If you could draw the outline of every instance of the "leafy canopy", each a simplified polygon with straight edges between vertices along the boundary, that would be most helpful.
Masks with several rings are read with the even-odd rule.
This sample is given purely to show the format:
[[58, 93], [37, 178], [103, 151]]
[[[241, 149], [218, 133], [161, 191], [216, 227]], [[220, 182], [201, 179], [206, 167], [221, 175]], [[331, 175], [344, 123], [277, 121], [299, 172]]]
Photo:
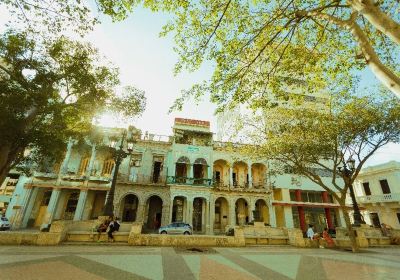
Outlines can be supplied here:
[[[156, 11], [160, 10], [172, 13], [175, 18], [162, 30], [162, 35], [173, 32], [179, 60], [174, 71], [179, 72], [185, 69], [192, 71], [198, 69], [204, 61], [209, 61], [215, 66], [211, 80], [195, 85], [178, 100], [173, 108], [181, 109], [186, 98], [191, 97], [198, 98], [210, 91], [212, 100], [222, 109], [229, 105], [233, 106], [247, 102], [253, 108], [263, 107], [268, 101], [270, 91], [277, 96], [286, 96], [288, 91], [295, 89], [310, 93], [324, 91], [335, 93], [339, 90], [331, 85], [341, 84], [350, 87], [356, 78], [357, 70], [364, 69], [367, 65], [389, 87], [393, 84], [397, 89], [400, 97], [399, 57], [400, 31], [399, 1], [354, 1], [282, 0], [273, 1], [263, 0], [217, 0], [213, 1], [205, 0], [194, 1], [184, 0], [175, 1], [143, 0], [114, 1], [100, 0], [99, 4], [103, 11], [117, 19], [125, 18], [134, 6], [142, 5]], [[384, 14], [386, 22], [380, 23], [379, 18]]]
[[88, 133], [91, 128], [93, 117], [106, 111], [119, 113], [126, 117], [132, 117], [141, 113], [144, 109], [146, 102], [144, 92], [131, 86], [126, 88], [120, 95], [116, 93], [117, 87], [120, 83], [118, 69], [103, 62], [96, 49], [89, 44], [72, 41], [64, 37], [42, 43], [26, 34], [10, 30], [0, 37], [0, 128], [2, 132], [0, 136], [0, 167], [2, 172], [19, 162], [23, 157], [23, 151], [27, 148], [35, 151], [42, 156], [56, 157], [64, 150], [66, 141], [70, 137], [78, 138]]

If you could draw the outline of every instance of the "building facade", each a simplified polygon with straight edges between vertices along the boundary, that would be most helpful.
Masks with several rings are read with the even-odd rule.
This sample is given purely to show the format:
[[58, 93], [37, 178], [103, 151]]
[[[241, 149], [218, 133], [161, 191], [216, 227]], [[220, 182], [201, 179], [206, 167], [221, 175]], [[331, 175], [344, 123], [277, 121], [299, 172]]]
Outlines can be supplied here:
[[[204, 234], [223, 234], [227, 227], [261, 221], [274, 227], [297, 227], [305, 231], [309, 223], [315, 224], [319, 230], [326, 226], [330, 228], [344, 225], [342, 212], [338, 204], [319, 186], [304, 178], [296, 178], [291, 174], [269, 177], [269, 163], [267, 159], [251, 159], [239, 153], [236, 144], [214, 141], [209, 122], [204, 121], [176, 118], [174, 123], [172, 136], [162, 136], [145, 133], [137, 140], [130, 155], [124, 159], [119, 169], [114, 201], [114, 213], [124, 222], [141, 222], [145, 231], [152, 232], [162, 225], [177, 221], [187, 222], [193, 225], [195, 233]], [[113, 148], [108, 147], [110, 143], [120, 141], [124, 129], [108, 128], [100, 128], [100, 138], [80, 142], [69, 141], [63, 162], [40, 167], [31, 177], [22, 176], [18, 183], [7, 211], [7, 215], [14, 228], [45, 227], [53, 221], [61, 219], [72, 220], [83, 220], [94, 219], [101, 215], [114, 171]], [[330, 180], [329, 176], [325, 176], [323, 180]]]
[[400, 229], [400, 162], [395, 161], [391, 161], [384, 164], [368, 167], [362, 170], [358, 176], [355, 185], [355, 193], [357, 201], [363, 209], [362, 214], [366, 223], [378, 227], [383, 223], [387, 224], [396, 229]]

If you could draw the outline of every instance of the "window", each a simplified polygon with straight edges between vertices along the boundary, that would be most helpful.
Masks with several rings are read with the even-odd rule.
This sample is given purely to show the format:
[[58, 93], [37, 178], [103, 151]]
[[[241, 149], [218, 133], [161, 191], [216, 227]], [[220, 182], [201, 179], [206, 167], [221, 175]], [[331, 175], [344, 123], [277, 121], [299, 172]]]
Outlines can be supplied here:
[[384, 194], [390, 194], [391, 192], [389, 186], [389, 185], [386, 179], [382, 180], [379, 181], [381, 186], [382, 192]]
[[367, 195], [371, 195], [370, 186], [369, 187], [369, 182], [364, 182], [363, 185], [364, 190], [365, 194], [365, 195], [369, 196]]
[[397, 213], [397, 218], [400, 225], [400, 213]]
[[290, 200], [292, 201], [296, 201], [296, 195], [295, 190], [290, 190]]
[[142, 155], [140, 154], [133, 154], [132, 156], [131, 154], [130, 166], [133, 167], [137, 167], [141, 166]]
[[114, 166], [114, 160], [112, 159], [107, 159], [109, 160], [105, 160], [103, 166], [102, 175], [105, 176], [110, 176], [113, 170]]
[[85, 174], [89, 163], [90, 159], [89, 157], [84, 157], [86, 158], [82, 158], [80, 164], [78, 174], [83, 175]]

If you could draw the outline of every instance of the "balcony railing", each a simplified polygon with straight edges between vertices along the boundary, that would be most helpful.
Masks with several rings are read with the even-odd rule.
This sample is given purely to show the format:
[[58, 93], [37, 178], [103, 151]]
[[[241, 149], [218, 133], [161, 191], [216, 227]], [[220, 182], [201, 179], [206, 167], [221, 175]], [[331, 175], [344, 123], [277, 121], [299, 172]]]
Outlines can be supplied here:
[[119, 174], [118, 177], [118, 181], [124, 183], [143, 184], [160, 184], [162, 185], [166, 183], [166, 177], [161, 175], [155, 176], [157, 175], [149, 175], [139, 174], [133, 175]]
[[202, 178], [194, 178], [184, 177], [168, 176], [167, 179], [167, 184], [174, 184], [191, 185], [208, 186], [212, 186], [212, 179]]
[[388, 202], [400, 202], [400, 193], [392, 193], [390, 194], [372, 195], [367, 196], [363, 196], [357, 197], [357, 200], [361, 203], [369, 203]]

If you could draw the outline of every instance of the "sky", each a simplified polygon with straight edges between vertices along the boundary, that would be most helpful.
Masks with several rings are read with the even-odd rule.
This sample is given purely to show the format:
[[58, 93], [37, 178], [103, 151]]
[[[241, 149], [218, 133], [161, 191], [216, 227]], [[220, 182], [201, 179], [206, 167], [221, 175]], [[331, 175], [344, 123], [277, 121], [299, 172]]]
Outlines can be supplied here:
[[[210, 64], [193, 73], [184, 72], [174, 77], [173, 68], [178, 58], [173, 49], [174, 43], [171, 36], [160, 38], [159, 33], [162, 27], [168, 20], [168, 15], [152, 12], [139, 8], [123, 22], [112, 22], [109, 17], [101, 16], [101, 23], [95, 27], [94, 31], [87, 35], [85, 39], [93, 43], [105, 57], [120, 69], [120, 77], [123, 86], [132, 85], [139, 89], [144, 90], [147, 98], [147, 104], [145, 112], [131, 124], [145, 132], [162, 135], [171, 135], [174, 117], [180, 117], [211, 121], [211, 131], [217, 133], [217, 119], [214, 115], [215, 105], [208, 101], [208, 96], [205, 96], [203, 101], [197, 105], [192, 102], [185, 103], [183, 111], [168, 114], [169, 108], [175, 99], [180, 96], [181, 91], [188, 88], [195, 83], [208, 79], [213, 71]], [[390, 144], [377, 151], [374, 156], [367, 161], [366, 166], [380, 164], [392, 160], [400, 161], [400, 145]], [[109, 116], [105, 116], [99, 121], [102, 126], [111, 126], [128, 127], [128, 123], [121, 122]], [[365, 86], [369, 86], [377, 82], [373, 75], [367, 70], [363, 75], [361, 83]], [[0, 11], [0, 32], [5, 19], [5, 11]]]

